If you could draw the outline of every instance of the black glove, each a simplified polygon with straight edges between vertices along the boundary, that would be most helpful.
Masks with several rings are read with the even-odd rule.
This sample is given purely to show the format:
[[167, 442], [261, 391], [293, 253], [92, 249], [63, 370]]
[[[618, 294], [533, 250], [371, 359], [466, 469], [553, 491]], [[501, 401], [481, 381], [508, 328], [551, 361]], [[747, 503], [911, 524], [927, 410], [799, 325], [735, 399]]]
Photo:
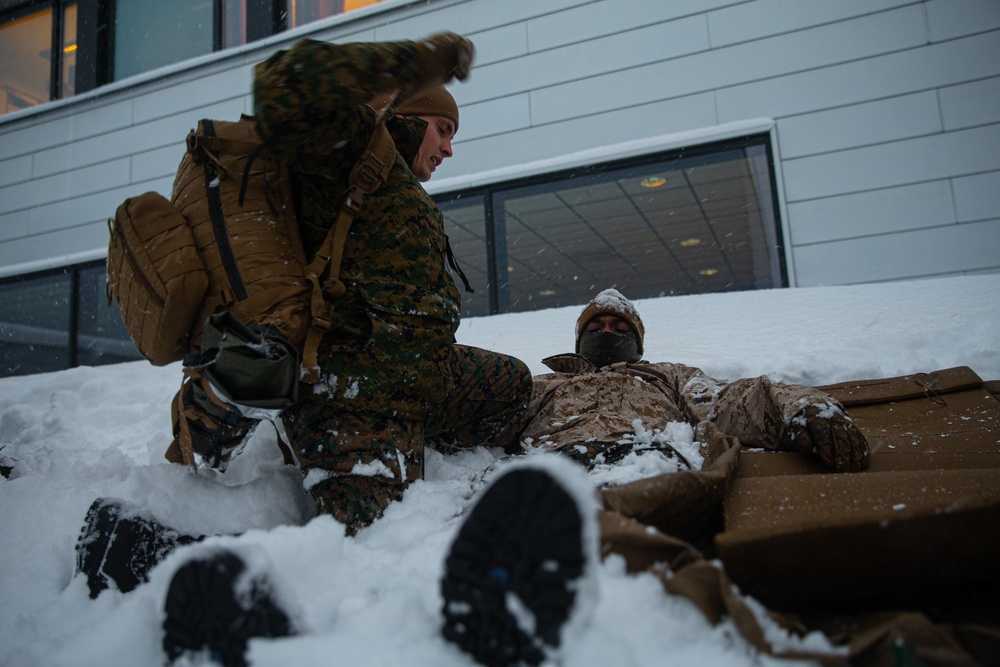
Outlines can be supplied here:
[[809, 405], [794, 416], [790, 426], [790, 437], [795, 448], [802, 453], [815, 452], [825, 464], [836, 472], [857, 472], [868, 468], [870, 464], [870, 451], [866, 437], [841, 408], [833, 404]]

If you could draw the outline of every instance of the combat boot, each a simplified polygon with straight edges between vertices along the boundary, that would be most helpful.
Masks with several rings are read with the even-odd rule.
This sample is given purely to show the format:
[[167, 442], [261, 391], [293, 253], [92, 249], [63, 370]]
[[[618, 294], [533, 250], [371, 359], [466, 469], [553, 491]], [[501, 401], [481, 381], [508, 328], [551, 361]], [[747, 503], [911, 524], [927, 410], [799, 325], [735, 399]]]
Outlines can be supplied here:
[[113, 584], [121, 592], [129, 592], [148, 580], [148, 572], [178, 547], [204, 539], [204, 537], [183, 534], [162, 524], [136, 506], [119, 499], [101, 498], [94, 501], [88, 510], [76, 547], [76, 572], [86, 576], [91, 600]]
[[553, 657], [563, 641], [564, 631], [572, 621], [582, 619], [594, 601], [597, 553], [596, 500], [581, 468], [568, 460], [559, 460], [557, 465], [515, 467], [491, 484], [475, 505], [458, 532], [447, 557], [441, 586], [444, 622], [443, 635], [482, 664], [492, 667], [527, 664], [535, 666]]
[[171, 663], [183, 656], [195, 658], [202, 656], [225, 667], [247, 667], [245, 654], [250, 638], [275, 638], [294, 634], [291, 620], [272, 597], [269, 584], [264, 577], [248, 575], [244, 561], [233, 552], [222, 550], [208, 557], [193, 560], [181, 566], [171, 580], [165, 601], [163, 649]]

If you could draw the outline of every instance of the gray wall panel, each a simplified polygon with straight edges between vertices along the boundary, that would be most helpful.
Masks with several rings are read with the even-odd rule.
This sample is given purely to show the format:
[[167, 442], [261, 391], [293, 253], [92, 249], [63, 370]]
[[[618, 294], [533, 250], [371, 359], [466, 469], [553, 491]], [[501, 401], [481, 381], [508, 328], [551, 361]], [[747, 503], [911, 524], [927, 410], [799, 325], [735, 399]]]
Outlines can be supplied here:
[[[29, 226], [21, 233], [14, 233], [5, 227], [0, 230], [0, 240], [8, 241], [26, 237], [28, 228], [33, 233], [46, 233], [77, 226], [81, 224], [104, 221], [113, 216], [119, 204], [127, 198], [148, 190], [157, 190], [164, 185], [163, 181], [151, 181], [139, 190], [133, 184], [117, 189], [38, 206], [12, 215], [21, 216]], [[172, 181], [172, 177], [166, 181], [167, 195]], [[105, 237], [102, 242], [106, 244], [107, 229], [105, 229]]]
[[1000, 123], [1000, 76], [989, 79], [940, 89], [941, 106], [945, 129], [950, 130], [990, 123]]
[[463, 144], [476, 139], [501, 134], [505, 134], [530, 127], [531, 123], [530, 112], [530, 103], [528, 94], [521, 94], [461, 107], [460, 125], [454, 146], [456, 153], [460, 152]]
[[956, 222], [949, 180], [930, 182], [788, 204], [792, 242], [796, 246], [945, 225]]
[[89, 259], [97, 259], [97, 256], [88, 256], [85, 251], [107, 247], [108, 234], [106, 222], [102, 221], [35, 235], [0, 244], [0, 266], [34, 264], [41, 270], [79, 261], [85, 256]]
[[[32, 178], [32, 170], [33, 156], [29, 154], [0, 161], [0, 187], [27, 181]], [[4, 204], [0, 204], [1, 209]]]
[[779, 142], [782, 158], [791, 158], [922, 136], [943, 131], [937, 95], [933, 90], [919, 93], [786, 118], [778, 121]]
[[[560, 85], [551, 85], [532, 94], [542, 106], [539, 113], [548, 108], [561, 108], [561, 113], [549, 112], [539, 122], [545, 122], [683, 95], [715, 89], [720, 91], [748, 80], [762, 80], [794, 72], [891, 52], [920, 45], [925, 41], [924, 19], [920, 7], [905, 7], [901, 9], [722, 49], [704, 51], [662, 62], [656, 62]], [[702, 34], [700, 25], [705, 17], [698, 16], [647, 29], [653, 32], [670, 29], [678, 31], [685, 47], [696, 49]], [[783, 98], [768, 98], [769, 111], [762, 113], [740, 105], [717, 122], [727, 122], [765, 115], [774, 115], [774, 107], [782, 104]], [[670, 40], [670, 34], [664, 34], [662, 40]], [[563, 99], [569, 100], [570, 104], [560, 105]]]
[[762, 0], [758, 2], [736, 4], [732, 7], [708, 12], [713, 48], [761, 39], [769, 36], [799, 31], [819, 25], [838, 22], [848, 19], [902, 6], [918, 4], [913, 0], [837, 0], [833, 2], [826, 0]]
[[528, 41], [525, 23], [517, 23], [474, 34], [469, 37], [473, 41], [476, 50], [475, 61], [477, 68], [492, 63], [500, 62], [523, 56], [528, 53]]
[[839, 242], [805, 246], [794, 250], [800, 286], [860, 283], [941, 275], [977, 270], [995, 270], [1000, 264], [1000, 219], [985, 222], [917, 230], [900, 233]]
[[[147, 151], [132, 158], [131, 182], [137, 184], [160, 178], [168, 178], [173, 179], [179, 164], [185, 153], [186, 149], [184, 142], [176, 142], [168, 146], [154, 150]], [[161, 193], [167, 196], [171, 193], [169, 191]]]
[[[563, 81], [596, 78], [598, 87], [605, 81], [636, 71], [632, 69], [653, 61], [668, 59], [686, 53], [706, 49], [708, 44], [704, 17], [693, 17], [675, 22], [648, 27], [633, 32], [613, 35], [595, 40], [532, 54], [515, 60], [491, 65], [475, 71], [467, 85], [461, 86], [464, 100], [475, 101], [536, 89], [560, 95], [572, 89], [556, 85]], [[586, 80], [582, 85], [587, 95], [594, 86]], [[602, 74], [608, 75], [604, 80], [598, 77]]]
[[1000, 28], [1000, 3], [995, 0], [932, 0], [926, 4], [931, 40], [940, 41]]
[[[1000, 170], [987, 173], [979, 174], [967, 177], [954, 179], [953, 185], [957, 217], [960, 222], [975, 221], [1000, 217]], [[996, 250], [1000, 255], [1000, 249]]]
[[209, 76], [199, 77], [181, 84], [136, 97], [134, 101], [134, 122], [137, 124], [186, 112], [204, 105], [205, 100], [218, 101], [242, 97], [250, 94], [253, 79], [251, 66], [238, 66]]
[[[18, 156], [29, 155], [39, 150], [65, 143], [72, 138], [71, 119], [65, 117], [54, 120], [49, 120], [43, 117], [27, 116], [20, 122], [20, 131], [9, 131], [0, 136], [0, 160]], [[14, 121], [20, 120], [15, 116]]]
[[142, 154], [147, 151], [157, 150], [167, 145], [182, 145], [189, 130], [194, 128], [201, 118], [237, 119], [243, 108], [243, 99], [239, 98], [165, 117], [155, 121], [125, 127], [112, 134], [82, 140], [39, 152], [35, 154], [34, 176], [39, 177], [72, 170], [111, 160], [121, 155], [123, 147], [138, 160], [142, 160]]
[[9, 211], [21, 210], [58, 200], [66, 199], [123, 186], [130, 182], [130, 159], [126, 157], [116, 160], [47, 177], [35, 179], [27, 183], [0, 189], [0, 200]]
[[516, 166], [530, 162], [554, 159], [566, 154], [674, 132], [682, 132], [713, 125], [714, 101], [710, 92], [640, 107], [633, 107], [603, 114], [588, 116], [560, 123], [558, 132], [553, 132], [550, 127], [533, 127], [519, 132], [493, 136], [455, 145], [455, 157], [445, 162], [434, 178], [443, 178], [507, 168], [516, 171]]
[[890, 187], [911, 183], [972, 174], [1000, 169], [1000, 125], [994, 125], [833, 153], [812, 157], [784, 161], [785, 193], [789, 202]]
[[74, 141], [108, 133], [129, 125], [133, 122], [133, 115], [134, 99], [124, 99], [119, 101], [103, 101], [82, 109], [70, 116], [71, 130], [71, 135]]
[[740, 84], [718, 90], [720, 122], [727, 122], [749, 116], [768, 116], [781, 117], [921, 91], [1000, 75], [1000, 30], [989, 33], [954, 41], [766, 80]]
[[604, 2], [587, 3], [579, 7], [527, 21], [529, 44], [532, 51], [550, 49], [569, 44], [597, 39], [604, 36], [633, 30], [660, 23], [700, 14], [718, 7], [741, 4], [742, 0], [675, 0], [667, 3], [662, 0], [608, 0]]
[[453, 31], [462, 34], [473, 34], [482, 31], [527, 20], [588, 3], [593, 0], [505, 0], [498, 2], [491, 0], [464, 2], [433, 2], [421, 4], [397, 13], [391, 21], [375, 20], [375, 38], [381, 41], [418, 38], [445, 30]]

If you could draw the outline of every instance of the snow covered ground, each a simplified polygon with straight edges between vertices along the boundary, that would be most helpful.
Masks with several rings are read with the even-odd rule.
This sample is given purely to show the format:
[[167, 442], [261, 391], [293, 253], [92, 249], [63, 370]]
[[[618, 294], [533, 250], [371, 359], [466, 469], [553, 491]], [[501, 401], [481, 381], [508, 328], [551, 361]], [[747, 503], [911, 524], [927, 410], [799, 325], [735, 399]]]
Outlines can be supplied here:
[[[0, 480], [0, 600], [0, 664], [7, 666], [161, 665], [162, 602], [172, 572], [196, 551], [224, 545], [241, 553], [254, 569], [269, 570], [281, 598], [303, 633], [296, 637], [250, 644], [253, 665], [471, 665], [471, 660], [440, 638], [438, 580], [446, 550], [472, 497], [503, 464], [497, 452], [479, 449], [456, 455], [428, 454], [426, 481], [419, 482], [375, 525], [350, 539], [333, 520], [321, 516], [301, 525], [308, 510], [296, 474], [280, 465], [280, 456], [265, 428], [223, 476], [192, 473], [161, 458], [169, 440], [168, 403], [180, 380], [179, 366], [156, 368], [140, 362], [0, 380], [0, 454], [18, 460], [11, 480]], [[646, 359], [691, 364], [722, 380], [768, 373], [781, 381], [820, 384], [969, 365], [985, 379], [1000, 379], [1000, 274], [870, 285], [795, 289], [653, 299], [636, 302], [646, 325]], [[756, 654], [728, 623], [712, 628], [688, 601], [666, 596], [652, 576], [625, 576], [621, 562], [612, 557], [599, 568], [600, 597], [585, 633], [567, 648], [565, 666], [767, 665], [787, 663]], [[162, 521], [185, 532], [242, 533], [240, 537], [220, 537], [177, 552], [153, 572], [150, 583], [127, 595], [111, 590], [90, 601], [84, 581], [74, 577], [74, 544], [87, 507], [98, 496], [122, 497], [149, 509]], [[517, 355], [536, 373], [545, 372], [541, 358], [573, 349], [573, 326], [580, 309], [575, 307], [467, 320], [460, 329], [458, 341]]]

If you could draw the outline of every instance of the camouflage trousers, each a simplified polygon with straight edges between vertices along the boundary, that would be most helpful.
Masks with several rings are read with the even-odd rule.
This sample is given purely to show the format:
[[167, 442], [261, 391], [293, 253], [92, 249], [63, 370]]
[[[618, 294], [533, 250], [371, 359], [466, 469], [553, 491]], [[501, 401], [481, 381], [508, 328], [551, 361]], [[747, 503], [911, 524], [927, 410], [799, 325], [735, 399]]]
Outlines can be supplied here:
[[517, 358], [473, 347], [454, 345], [452, 358], [453, 390], [440, 405], [433, 406], [423, 420], [409, 420], [342, 411], [320, 400], [303, 399], [282, 418], [305, 476], [304, 483], [316, 503], [319, 512], [331, 514], [353, 534], [380, 517], [391, 501], [398, 500], [412, 481], [423, 478], [425, 442], [433, 439], [461, 447], [488, 445], [515, 422], [514, 418], [526, 408], [531, 395], [532, 381], [528, 368]]

